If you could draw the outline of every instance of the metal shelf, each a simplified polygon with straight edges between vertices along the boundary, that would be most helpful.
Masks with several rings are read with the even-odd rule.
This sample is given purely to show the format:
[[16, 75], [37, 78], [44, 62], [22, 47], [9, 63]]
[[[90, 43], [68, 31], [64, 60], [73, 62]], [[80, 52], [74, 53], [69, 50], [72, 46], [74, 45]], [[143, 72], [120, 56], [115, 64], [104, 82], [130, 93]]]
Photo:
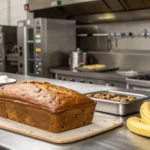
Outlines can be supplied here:
[[17, 54], [6, 54], [6, 61], [19, 61], [19, 55]]

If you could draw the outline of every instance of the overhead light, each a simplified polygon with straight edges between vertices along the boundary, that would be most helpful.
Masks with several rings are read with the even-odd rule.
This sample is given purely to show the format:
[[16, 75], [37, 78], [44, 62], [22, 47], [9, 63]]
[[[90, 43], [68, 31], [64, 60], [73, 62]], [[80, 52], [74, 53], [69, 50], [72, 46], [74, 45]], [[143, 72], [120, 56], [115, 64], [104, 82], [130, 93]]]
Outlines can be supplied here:
[[107, 13], [103, 15], [101, 15], [100, 14], [99, 19], [107, 20], [108, 19], [115, 19], [116, 17], [116, 15], [111, 13]]

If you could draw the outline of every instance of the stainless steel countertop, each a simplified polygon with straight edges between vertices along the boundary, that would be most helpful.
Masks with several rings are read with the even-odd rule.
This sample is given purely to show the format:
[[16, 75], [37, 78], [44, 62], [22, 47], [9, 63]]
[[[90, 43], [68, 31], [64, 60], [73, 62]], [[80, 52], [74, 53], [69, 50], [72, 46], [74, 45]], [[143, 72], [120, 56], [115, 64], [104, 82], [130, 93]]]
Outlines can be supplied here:
[[[85, 149], [92, 150], [141, 150], [149, 150], [150, 148], [150, 143], [148, 138], [142, 137], [132, 133], [127, 129], [125, 124], [123, 126], [96, 136], [80, 141], [74, 143], [66, 144], [54, 144], [42, 141], [25, 136], [7, 131], [1, 130], [0, 131], [0, 145], [3, 145], [11, 148], [17, 150], [75, 150], [73, 149], [81, 150]], [[108, 89], [124, 91], [133, 92], [132, 90], [128, 90], [119, 88], [109, 87], [104, 86], [78, 83], [74, 83], [65, 81], [54, 80], [41, 78], [27, 76], [19, 75], [14, 74], [0, 73], [0, 75], [3, 74], [7, 75], [12, 78], [16, 78], [18, 81], [29, 80], [45, 81], [70, 88], [78, 91], [82, 93], [90, 92], [91, 91], [106, 90]], [[99, 115], [108, 116], [114, 118], [118, 118], [122, 120], [125, 123], [127, 118], [130, 117], [120, 117], [112, 115], [105, 114], [103, 113], [98, 113]], [[143, 92], [139, 92], [137, 93], [145, 94], [149, 96], [150, 96], [150, 93]], [[136, 116], [139, 114], [135, 114]]]
[[75, 71], [68, 69], [70, 68], [65, 67], [64, 68], [60, 68], [56, 69], [58, 68], [54, 69], [54, 68], [49, 70], [50, 73], [53, 73], [60, 74], [73, 76], [80, 77], [93, 78], [94, 76], [94, 79], [98, 79], [110, 81], [122, 82], [125, 83], [126, 81], [126, 77], [124, 76], [118, 75], [115, 71], [101, 72], [80, 72], [75, 70]]

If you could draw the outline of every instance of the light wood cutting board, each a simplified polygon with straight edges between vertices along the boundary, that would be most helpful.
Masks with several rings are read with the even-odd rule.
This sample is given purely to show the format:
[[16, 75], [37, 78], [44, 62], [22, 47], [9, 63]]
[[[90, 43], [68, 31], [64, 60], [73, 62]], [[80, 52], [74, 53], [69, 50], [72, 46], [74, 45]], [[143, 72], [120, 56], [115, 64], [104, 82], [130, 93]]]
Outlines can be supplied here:
[[60, 133], [53, 133], [49, 132], [33, 127], [16, 122], [11, 120], [0, 117], [0, 128], [3, 129], [11, 131], [25, 135], [42, 140], [55, 143], [68, 143], [73, 142], [87, 138], [104, 132], [115, 128], [122, 125], [122, 123], [120, 120], [116, 119], [108, 118], [96, 115], [95, 115], [93, 120], [92, 123], [86, 126], [75, 129], [68, 131]]

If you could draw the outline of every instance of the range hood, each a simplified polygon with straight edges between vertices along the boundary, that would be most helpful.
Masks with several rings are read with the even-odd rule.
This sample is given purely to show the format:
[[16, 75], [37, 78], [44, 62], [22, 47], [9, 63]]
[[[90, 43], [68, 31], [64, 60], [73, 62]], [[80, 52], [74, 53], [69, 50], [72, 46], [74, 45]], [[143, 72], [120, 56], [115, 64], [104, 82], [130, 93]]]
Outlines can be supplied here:
[[29, 0], [30, 11], [33, 11], [36, 17], [40, 16], [43, 17], [46, 15], [49, 17], [56, 18], [60, 18], [73, 19], [77, 20], [78, 23], [84, 23], [103, 22], [110, 21], [129, 20], [146, 19], [150, 19], [150, 9], [149, 11], [150, 5], [150, 0]]

